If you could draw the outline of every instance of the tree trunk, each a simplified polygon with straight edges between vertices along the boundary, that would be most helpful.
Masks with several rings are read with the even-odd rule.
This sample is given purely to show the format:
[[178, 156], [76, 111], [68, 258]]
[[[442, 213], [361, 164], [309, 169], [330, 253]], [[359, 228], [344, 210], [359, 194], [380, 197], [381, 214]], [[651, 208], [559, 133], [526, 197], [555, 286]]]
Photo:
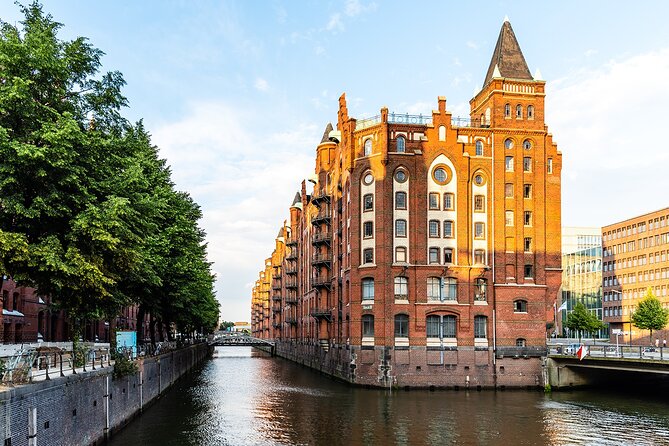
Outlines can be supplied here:
[[140, 304], [138, 309], [136, 322], [137, 330], [137, 337], [138, 345], [144, 345], [145, 335], [144, 328], [144, 324], [143, 324], [146, 312], [145, 304]]
[[151, 345], [155, 347], [156, 343], [155, 329], [156, 321], [152, 313], [150, 316], [150, 321], [149, 325], [150, 333]]

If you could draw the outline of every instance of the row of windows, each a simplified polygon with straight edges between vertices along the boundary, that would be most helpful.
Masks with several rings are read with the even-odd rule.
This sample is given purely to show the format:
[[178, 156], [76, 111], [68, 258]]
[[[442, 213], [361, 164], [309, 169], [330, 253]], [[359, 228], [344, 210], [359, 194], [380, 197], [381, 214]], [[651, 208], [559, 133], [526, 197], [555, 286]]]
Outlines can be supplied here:
[[610, 246], [604, 247], [603, 252], [604, 257], [628, 252], [632, 252], [638, 249], [640, 250], [662, 245], [669, 243], [669, 233], [665, 233], [652, 236], [646, 237]]
[[[629, 258], [604, 262], [604, 272], [613, 271], [617, 269], [624, 269], [638, 266], [637, 265], [637, 256]], [[661, 252], [652, 253], [647, 256], [645, 255], [638, 257], [638, 264], [641, 265], [665, 262], [667, 259], [667, 251], [659, 251]]]
[[[517, 104], [515, 108], [515, 115], [516, 119], [523, 119], [523, 108], [521, 104]], [[534, 105], [528, 105], [526, 109], [526, 115], [527, 119], [534, 119]], [[504, 107], [504, 115], [507, 119], [511, 117], [511, 104], [506, 103]]]
[[[453, 238], [455, 235], [455, 224], [452, 220], [447, 220], [443, 221], [443, 225], [439, 220], [429, 220], [428, 225], [429, 230], [428, 232], [430, 238], [436, 238], [440, 237], [440, 227], [443, 227], [443, 238]], [[396, 229], [397, 227], [397, 222], [404, 222], [406, 225], [406, 220], [396, 220]], [[399, 237], [401, 236], [396, 231], [396, 235]]]
[[663, 269], [649, 270], [620, 276], [620, 280], [618, 276], [606, 277], [603, 280], [605, 287], [612, 286], [616, 286], [620, 284], [627, 284], [640, 283], [646, 281], [651, 281], [669, 278], [669, 268], [661, 268]]
[[[623, 299], [640, 299], [644, 297], [647, 291], [647, 288], [639, 288], [635, 289], [631, 289], [625, 290], [621, 292], [617, 291], [613, 292], [604, 292], [603, 300], [606, 302], [611, 301], [619, 301]], [[653, 291], [655, 296], [659, 297], [667, 295], [667, 288], [666, 284], [661, 286], [657, 285], [651, 288]]]
[[[395, 209], [407, 209], [407, 193], [399, 191], [395, 193]], [[374, 194], [365, 194], [363, 197], [363, 211], [374, 211]]]
[[[526, 182], [523, 186], [523, 198], [527, 199], [532, 198], [532, 184], [528, 184]], [[505, 197], [508, 198], [513, 198], [514, 196], [514, 184], [512, 183], [506, 183], [505, 186]]]
[[[505, 170], [508, 172], [514, 172], [514, 156], [505, 156]], [[523, 157], [523, 172], [532, 172], [532, 157]]]
[[[430, 210], [440, 210], [440, 194], [436, 192], [430, 192], [428, 195], [428, 206]], [[444, 193], [442, 203], [443, 205], [441, 209], [446, 210], [454, 210], [455, 198], [454, 193]]]
[[[512, 210], [505, 210], [505, 226], [515, 226], [515, 212]], [[524, 211], [523, 216], [523, 222], [524, 226], [532, 226], [532, 211]]]
[[[426, 318], [426, 334], [428, 338], [453, 338], [457, 337], [457, 320], [455, 316], [447, 315], [443, 316], [435, 315], [431, 315]], [[394, 336], [397, 338], [408, 338], [409, 334], [409, 316], [405, 314], [397, 314], [394, 318]], [[487, 339], [487, 316], [474, 316], [474, 338]], [[374, 315], [362, 315], [362, 337], [374, 337]]]
[[[604, 235], [604, 240], [608, 241], [639, 233], [642, 233], [646, 231], [646, 222], [641, 222], [643, 223], [628, 225], [625, 227], [607, 231]], [[647, 220], [649, 230], [658, 229], [667, 225], [667, 221], [669, 221], [669, 215]]]

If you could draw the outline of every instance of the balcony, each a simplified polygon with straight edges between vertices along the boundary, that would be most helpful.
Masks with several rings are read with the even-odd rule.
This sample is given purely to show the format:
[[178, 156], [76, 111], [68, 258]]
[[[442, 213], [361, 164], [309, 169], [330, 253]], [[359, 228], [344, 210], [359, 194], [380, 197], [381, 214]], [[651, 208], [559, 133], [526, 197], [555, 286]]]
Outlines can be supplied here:
[[329, 255], [317, 254], [312, 259], [312, 265], [315, 266], [321, 265], [325, 265], [329, 268], [331, 264], [331, 256]]
[[323, 192], [319, 192], [318, 194], [311, 197], [311, 202], [315, 205], [319, 207], [321, 203], [330, 201], [330, 195], [326, 193]]
[[298, 271], [297, 266], [293, 266], [292, 267], [288, 267], [285, 271], [287, 275], [297, 275]]
[[286, 319], [285, 317], [285, 322], [289, 324], [290, 325], [297, 325], [297, 320], [296, 318], [288, 317]]
[[319, 224], [324, 223], [330, 224], [329, 223], [331, 219], [331, 214], [329, 210], [330, 209], [324, 209], [319, 212], [314, 216], [312, 218], [311, 222], [314, 226]]
[[320, 276], [316, 276], [312, 278], [312, 287], [315, 288], [325, 288], [330, 289], [331, 285], [331, 279], [327, 277]]
[[298, 245], [298, 243], [297, 239], [291, 237], [287, 239], [286, 244], [286, 245], [290, 247], [294, 247]]
[[280, 306], [273, 306], [271, 310], [272, 310], [272, 313], [281, 313], [282, 309]]
[[286, 297], [285, 302], [288, 305], [295, 305], [299, 302], [298, 301], [297, 297]]
[[323, 319], [330, 321], [332, 320], [332, 314], [331, 310], [327, 309], [320, 309], [316, 308], [318, 309], [314, 309], [310, 312], [311, 316], [318, 320]]
[[298, 251], [294, 250], [285, 257], [286, 260], [296, 260], [297, 258], [297, 252]]
[[297, 280], [293, 280], [291, 281], [287, 281], [285, 287], [288, 289], [295, 289], [298, 287], [298, 283]]
[[275, 283], [272, 287], [273, 290], [281, 290], [282, 287], [280, 281], [279, 283]]
[[282, 300], [282, 296], [279, 292], [278, 294], [274, 294], [272, 297], [272, 301], [279, 302], [283, 301]]
[[312, 245], [330, 244], [332, 239], [332, 235], [326, 232], [318, 232], [313, 235], [312, 240]]

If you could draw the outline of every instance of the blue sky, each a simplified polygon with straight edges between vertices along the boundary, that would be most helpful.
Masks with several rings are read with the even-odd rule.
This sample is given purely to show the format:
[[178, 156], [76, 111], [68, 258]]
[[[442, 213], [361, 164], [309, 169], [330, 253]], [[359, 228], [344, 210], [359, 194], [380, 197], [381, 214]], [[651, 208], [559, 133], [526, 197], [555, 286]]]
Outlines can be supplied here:
[[[171, 166], [178, 188], [189, 191], [205, 212], [202, 225], [208, 233], [209, 255], [218, 276], [217, 293], [225, 320], [248, 320], [252, 282], [274, 246], [274, 238], [303, 179], [313, 173], [315, 148], [327, 123], [336, 120], [337, 98], [345, 91], [350, 115], [358, 118], [375, 115], [385, 105], [390, 111], [428, 114], [437, 107], [437, 96], [447, 96], [447, 108], [455, 115], [467, 116], [469, 100], [483, 81], [502, 22], [508, 15], [532, 73], [538, 68], [547, 82], [546, 121], [563, 155], [563, 225], [601, 226], [669, 205], [669, 143], [666, 136], [669, 98], [669, 31], [666, 24], [669, 2], [575, 1], [545, 2], [490, 1], [486, 2], [423, 1], [417, 2], [348, 0], [326, 1], [44, 0], [44, 9], [65, 25], [60, 37], [68, 39], [83, 35], [105, 52], [104, 70], [121, 70], [128, 84], [124, 91], [131, 105], [124, 113], [130, 120], [142, 119]], [[0, 2], [0, 18], [13, 24], [21, 19], [18, 8], [7, 0]]]

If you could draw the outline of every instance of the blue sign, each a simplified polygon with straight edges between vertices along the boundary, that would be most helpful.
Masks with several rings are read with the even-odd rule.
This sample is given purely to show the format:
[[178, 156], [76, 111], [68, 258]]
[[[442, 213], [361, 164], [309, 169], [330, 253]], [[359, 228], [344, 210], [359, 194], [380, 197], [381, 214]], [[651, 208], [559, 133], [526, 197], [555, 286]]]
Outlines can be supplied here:
[[133, 359], [137, 357], [137, 333], [134, 331], [117, 331], [116, 334], [117, 351], [121, 353], [129, 353]]

